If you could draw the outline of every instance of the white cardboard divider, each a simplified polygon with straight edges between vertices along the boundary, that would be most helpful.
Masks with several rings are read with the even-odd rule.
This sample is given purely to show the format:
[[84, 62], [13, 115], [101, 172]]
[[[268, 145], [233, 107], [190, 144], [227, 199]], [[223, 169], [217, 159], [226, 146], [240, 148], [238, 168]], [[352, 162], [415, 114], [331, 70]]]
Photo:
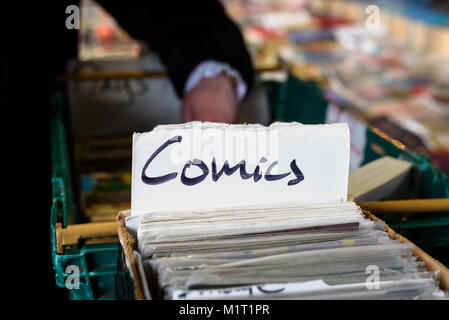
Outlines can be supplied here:
[[299, 202], [335, 202], [346, 201], [348, 179], [350, 138], [347, 124], [313, 125], [304, 125], [297, 123], [275, 123], [268, 127], [257, 125], [234, 125], [211, 123], [192, 122], [187, 124], [158, 126], [153, 131], [145, 133], [135, 133], [133, 137], [132, 194], [131, 214], [134, 216], [149, 212], [203, 209]]

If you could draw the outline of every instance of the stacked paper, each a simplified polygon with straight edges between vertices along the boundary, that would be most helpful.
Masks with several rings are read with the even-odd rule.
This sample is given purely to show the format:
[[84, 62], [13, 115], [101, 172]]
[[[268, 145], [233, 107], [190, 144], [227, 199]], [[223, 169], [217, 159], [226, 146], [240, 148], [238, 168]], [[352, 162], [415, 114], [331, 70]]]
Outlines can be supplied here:
[[364, 218], [359, 208], [352, 202], [341, 203], [239, 208], [216, 211], [208, 210], [143, 214], [138, 232], [139, 248], [144, 259], [143, 264], [147, 274], [157, 285], [157, 297], [168, 299], [276, 299], [406, 299], [446, 297], [438, 288], [438, 274], [426, 271], [424, 264], [412, 256], [412, 246], [390, 239], [383, 230], [385, 225]]

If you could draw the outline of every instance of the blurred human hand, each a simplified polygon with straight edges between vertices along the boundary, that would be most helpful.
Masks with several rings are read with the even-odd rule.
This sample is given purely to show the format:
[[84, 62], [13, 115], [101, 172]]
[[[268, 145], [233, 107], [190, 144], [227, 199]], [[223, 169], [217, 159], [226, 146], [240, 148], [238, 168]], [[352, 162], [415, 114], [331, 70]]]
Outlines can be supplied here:
[[181, 110], [183, 122], [196, 121], [205, 121], [214, 122], [233, 123], [236, 121], [238, 101], [235, 88], [230, 78], [226, 74], [221, 74], [212, 78], [203, 78], [196, 86], [186, 93], [183, 99]]

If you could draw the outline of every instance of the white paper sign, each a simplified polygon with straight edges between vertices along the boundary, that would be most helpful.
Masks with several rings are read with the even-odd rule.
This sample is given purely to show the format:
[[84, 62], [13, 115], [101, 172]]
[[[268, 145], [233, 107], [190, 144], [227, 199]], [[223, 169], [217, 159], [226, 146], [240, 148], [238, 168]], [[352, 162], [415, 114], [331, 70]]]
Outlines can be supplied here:
[[295, 202], [333, 202], [346, 201], [349, 165], [349, 130], [347, 124], [317, 125], [304, 125], [297, 123], [275, 123], [268, 127], [257, 125], [233, 125], [210, 123], [191, 122], [183, 125], [170, 125], [160, 126], [148, 133], [135, 133], [133, 137], [132, 200], [132, 216], [154, 211], [192, 210], [204, 208], [218, 208], [251, 205], [262, 205]]
[[221, 289], [203, 290], [174, 290], [172, 297], [173, 300], [192, 300], [215, 299], [235, 299], [266, 298], [278, 296], [285, 296], [297, 294], [303, 294], [311, 292], [329, 289], [330, 286], [326, 284], [323, 280], [319, 279], [310, 281], [293, 283], [264, 284], [242, 287], [234, 287]]

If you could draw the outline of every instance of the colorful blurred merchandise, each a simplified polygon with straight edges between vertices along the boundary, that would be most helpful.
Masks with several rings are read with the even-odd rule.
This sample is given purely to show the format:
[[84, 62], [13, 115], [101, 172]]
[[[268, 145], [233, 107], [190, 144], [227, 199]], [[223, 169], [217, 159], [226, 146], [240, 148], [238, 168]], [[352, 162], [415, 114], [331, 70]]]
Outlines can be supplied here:
[[115, 173], [97, 172], [89, 174], [82, 175], [81, 180], [81, 187], [83, 192], [99, 192], [97, 191], [128, 190], [131, 186], [131, 173], [126, 172], [124, 173]]
[[447, 149], [445, 150], [440, 150], [429, 153], [430, 158], [431, 156], [432, 161], [432, 165], [438, 168], [449, 176], [449, 150]]
[[[326, 66], [333, 71], [327, 73], [330, 77], [331, 89], [348, 100], [368, 118], [385, 117], [400, 127], [420, 137], [430, 152], [443, 148], [449, 148], [449, 144], [446, 143], [449, 124], [449, 105], [441, 94], [443, 88], [449, 88], [449, 84], [435, 71], [439, 66], [426, 64], [426, 69], [419, 65], [409, 64], [405, 55], [398, 55], [394, 58], [387, 56], [373, 56], [357, 53], [353, 54], [349, 51], [345, 59], [335, 66]], [[413, 145], [402, 142], [413, 149]]]
[[334, 28], [350, 23], [351, 20], [340, 15], [332, 15], [321, 12], [315, 14], [309, 10], [313, 1], [307, 0], [221, 0], [228, 14], [239, 26], [242, 31], [245, 41], [254, 61], [255, 67], [273, 67], [279, 65], [278, 54], [281, 48], [287, 44], [300, 43], [304, 45], [316, 45], [309, 40], [320, 40], [329, 44], [334, 40]]
[[145, 48], [142, 43], [134, 39], [124, 30], [120, 27], [112, 16], [98, 4], [93, 0], [81, 0], [80, 7], [81, 7], [78, 58], [82, 61], [96, 59], [120, 59], [135, 58], [139, 56]]
[[421, 153], [427, 153], [428, 149], [425, 144], [419, 136], [413, 133], [402, 128], [390, 120], [386, 117], [379, 117], [368, 120], [368, 124], [372, 126], [379, 129], [385, 133], [391, 138], [399, 141], [411, 149]]
[[448, 174], [447, 155], [444, 151], [449, 150], [449, 57], [443, 57], [424, 52], [416, 52], [406, 47], [396, 45], [389, 40], [387, 32], [372, 33], [362, 26], [346, 26], [312, 31], [298, 31], [290, 32], [287, 44], [279, 50], [279, 58], [288, 64], [291, 72], [303, 80], [317, 82], [325, 91], [327, 97], [334, 101], [340, 101], [341, 105], [356, 113], [370, 125], [381, 130], [394, 139], [398, 140], [411, 149], [431, 157], [434, 165]]
[[221, 0], [222, 3], [227, 13], [239, 26], [241, 30], [248, 48], [252, 56], [255, 67], [273, 67], [278, 65], [277, 53], [280, 47], [286, 43], [288, 31], [292, 29], [300, 29], [309, 28], [312, 22], [309, 12], [306, 10], [307, 0], [245, 0], [241, 1], [225, 0]]
[[435, 164], [435, 166], [439, 168], [443, 171], [449, 176], [448, 156], [449, 150], [449, 116], [444, 116], [446, 117], [434, 118], [429, 120], [423, 121], [419, 123], [420, 129], [423, 133], [423, 136], [427, 137], [431, 146], [430, 150], [428, 154], [432, 159]]
[[87, 174], [81, 176], [81, 208], [84, 214], [92, 221], [100, 221], [114, 219], [119, 211], [130, 209], [131, 203], [131, 173], [108, 173], [100, 172], [98, 173]]

